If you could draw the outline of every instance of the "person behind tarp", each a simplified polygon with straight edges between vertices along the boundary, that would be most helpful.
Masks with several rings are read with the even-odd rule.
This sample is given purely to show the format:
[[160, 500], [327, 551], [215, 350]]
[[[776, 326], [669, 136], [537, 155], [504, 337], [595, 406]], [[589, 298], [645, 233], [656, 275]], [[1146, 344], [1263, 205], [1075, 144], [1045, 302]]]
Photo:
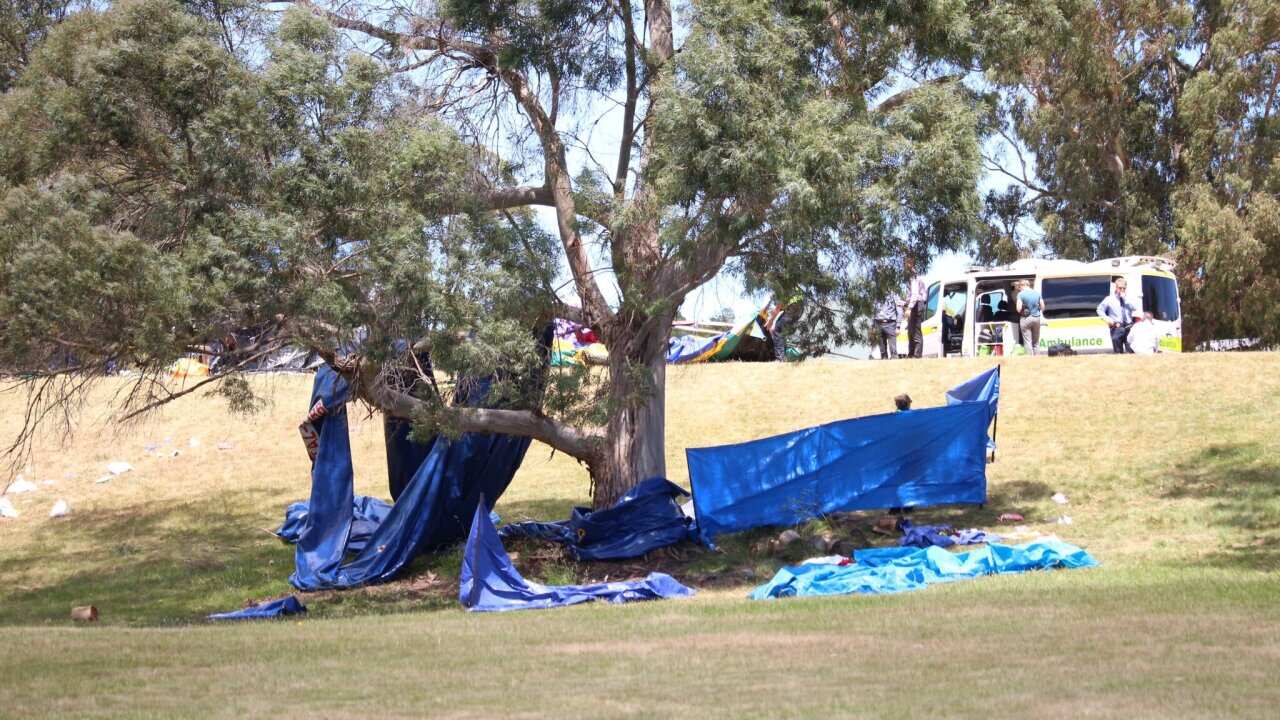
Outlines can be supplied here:
[[[894, 397], [895, 408], [895, 412], [900, 413], [911, 412], [912, 399], [908, 394], [902, 393]], [[913, 510], [909, 507], [905, 508], [901, 507], [894, 507], [889, 509], [890, 515], [903, 515], [908, 514]]]
[[1133, 318], [1138, 309], [1126, 298], [1127, 282], [1123, 277], [1116, 277], [1114, 283], [1114, 289], [1112, 294], [1103, 299], [1097, 308], [1097, 315], [1103, 319], [1109, 325], [1114, 354], [1132, 353], [1133, 351], [1128, 340], [1128, 334], [1133, 323]]

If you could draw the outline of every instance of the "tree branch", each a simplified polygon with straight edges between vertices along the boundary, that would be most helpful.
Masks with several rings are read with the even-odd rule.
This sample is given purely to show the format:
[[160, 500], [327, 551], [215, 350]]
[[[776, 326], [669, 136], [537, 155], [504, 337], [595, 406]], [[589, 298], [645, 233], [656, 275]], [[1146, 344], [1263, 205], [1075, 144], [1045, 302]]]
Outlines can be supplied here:
[[[597, 430], [584, 431], [556, 421], [532, 411], [461, 407], [444, 410], [462, 432], [499, 433], [533, 438], [584, 462], [594, 462], [600, 453], [603, 433]], [[390, 387], [378, 379], [372, 369], [366, 366], [360, 370], [361, 380], [358, 384], [360, 396], [391, 416], [410, 419], [421, 413], [438, 410], [424, 401]]]

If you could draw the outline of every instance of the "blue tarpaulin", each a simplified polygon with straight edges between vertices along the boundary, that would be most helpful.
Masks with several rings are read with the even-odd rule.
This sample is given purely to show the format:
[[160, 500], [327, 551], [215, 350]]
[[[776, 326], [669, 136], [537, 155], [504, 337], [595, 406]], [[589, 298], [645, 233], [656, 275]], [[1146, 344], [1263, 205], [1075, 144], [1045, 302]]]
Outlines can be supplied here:
[[390, 580], [420, 553], [451, 545], [464, 537], [467, 520], [475, 510], [481, 496], [496, 499], [507, 488], [527, 449], [529, 438], [468, 433], [453, 441], [437, 438], [394, 505], [354, 497], [353, 474], [345, 405], [349, 390], [346, 381], [328, 365], [317, 371], [308, 421], [302, 433], [315, 445], [310, 502], [291, 505], [279, 535], [296, 539], [295, 570], [289, 581], [301, 591], [348, 587]]
[[307, 612], [307, 608], [293, 595], [283, 598], [258, 604], [251, 607], [236, 611], [209, 615], [208, 620], [240, 620], [273, 618], [298, 614]]
[[654, 572], [642, 580], [574, 586], [545, 586], [525, 580], [513, 566], [487, 513], [477, 507], [468, 537], [461, 567], [459, 600], [469, 611], [490, 612], [558, 607], [599, 600], [615, 603], [692, 596], [695, 592], [666, 574]]
[[568, 520], [557, 522], [531, 522], [517, 523], [502, 527], [499, 531], [500, 538], [531, 537], [546, 539], [565, 544], [577, 560], [611, 560], [638, 557], [650, 551], [690, 538], [690, 522], [674, 499], [689, 493], [664, 478], [656, 477], [644, 481], [633, 488], [612, 507], [594, 512], [587, 508], [574, 508]]
[[1017, 546], [992, 543], [967, 552], [955, 553], [939, 548], [889, 547], [855, 551], [851, 565], [823, 564], [792, 566], [780, 569], [772, 580], [754, 590], [749, 597], [757, 600], [777, 598], [849, 594], [883, 594], [914, 590], [933, 584], [974, 578], [985, 575], [1015, 573], [1041, 569], [1094, 567], [1098, 562], [1086, 551], [1054, 537]]
[[950, 525], [916, 525], [905, 519], [898, 524], [903, 536], [899, 541], [899, 545], [921, 548], [933, 546], [946, 547], [994, 542], [998, 542], [1000, 537], [972, 528], [954, 531]]
[[705, 448], [691, 448], [686, 451], [698, 526], [704, 542], [710, 543], [717, 535], [769, 525], [792, 525], [821, 514], [840, 511], [985, 502], [987, 430], [996, 411], [999, 389], [998, 366], [948, 392], [948, 406], [850, 419], [745, 443]]

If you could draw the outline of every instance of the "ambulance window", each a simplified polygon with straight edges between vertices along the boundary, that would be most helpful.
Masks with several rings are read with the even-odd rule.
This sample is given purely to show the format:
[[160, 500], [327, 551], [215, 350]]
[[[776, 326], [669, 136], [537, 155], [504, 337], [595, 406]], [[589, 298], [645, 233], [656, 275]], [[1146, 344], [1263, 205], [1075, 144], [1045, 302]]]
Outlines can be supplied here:
[[924, 317], [927, 318], [933, 317], [938, 307], [940, 283], [933, 283], [928, 287], [926, 305]]
[[1041, 291], [1045, 309], [1044, 314], [1048, 319], [1096, 316], [1097, 307], [1111, 291], [1111, 277], [1105, 275], [1062, 278], [1046, 278], [1042, 280]]
[[1144, 312], [1152, 312], [1155, 320], [1174, 321], [1179, 318], [1179, 306], [1175, 281], [1171, 278], [1148, 275], [1142, 275], [1142, 303]]

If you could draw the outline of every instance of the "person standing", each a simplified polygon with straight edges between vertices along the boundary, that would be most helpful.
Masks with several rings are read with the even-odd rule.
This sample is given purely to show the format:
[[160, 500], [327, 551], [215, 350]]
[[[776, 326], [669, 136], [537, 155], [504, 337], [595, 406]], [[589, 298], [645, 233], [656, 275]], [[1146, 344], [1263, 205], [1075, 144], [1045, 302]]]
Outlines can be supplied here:
[[785, 362], [787, 349], [785, 333], [792, 319], [799, 314], [802, 298], [798, 295], [793, 297], [785, 303], [780, 303], [775, 300], [771, 302], [769, 307], [762, 314], [764, 318], [763, 323], [759, 317], [757, 321], [765, 332], [773, 351], [775, 362]]
[[903, 302], [899, 294], [891, 292], [885, 295], [876, 307], [873, 319], [879, 342], [880, 359], [897, 359], [897, 337], [898, 327], [901, 320]]
[[1041, 294], [1033, 289], [1030, 281], [1022, 280], [1017, 283], [1019, 291], [1016, 297], [1016, 308], [1020, 317], [1019, 324], [1022, 345], [1027, 352], [1032, 355], [1037, 355], [1044, 306]]
[[1097, 309], [1097, 314], [1109, 325], [1114, 354], [1133, 353], [1127, 337], [1137, 309], [1126, 297], [1127, 281], [1121, 277], [1115, 279], [1113, 293], [1102, 300]]
[[907, 311], [908, 357], [921, 358], [923, 353], [923, 338], [921, 325], [924, 318], [926, 295], [926, 288], [924, 279], [915, 273], [914, 261], [908, 258], [904, 267], [910, 278], [908, 282], [906, 303]]

